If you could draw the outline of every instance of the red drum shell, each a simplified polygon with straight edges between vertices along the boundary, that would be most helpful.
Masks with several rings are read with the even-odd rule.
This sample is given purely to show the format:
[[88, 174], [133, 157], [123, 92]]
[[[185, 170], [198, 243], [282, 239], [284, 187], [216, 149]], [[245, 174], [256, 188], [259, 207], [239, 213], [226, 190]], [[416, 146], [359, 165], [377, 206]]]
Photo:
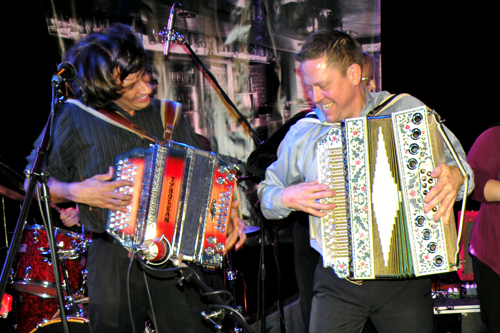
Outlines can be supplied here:
[[[42, 252], [49, 249], [47, 234], [44, 226], [34, 224], [25, 226], [19, 248], [15, 263], [13, 266], [14, 274], [11, 283], [11, 287], [19, 291], [39, 296], [45, 298], [53, 298], [57, 297], [53, 268], [52, 264], [46, 261], [42, 256]], [[65, 270], [69, 278], [69, 282], [72, 290], [78, 289], [82, 281], [82, 276], [81, 272], [85, 266], [85, 257], [78, 255], [76, 259], [71, 259], [61, 260], [60, 264], [65, 266]], [[61, 250], [72, 250], [79, 251], [79, 244], [83, 243], [82, 237], [78, 234], [54, 227], [56, 244], [63, 244]]]

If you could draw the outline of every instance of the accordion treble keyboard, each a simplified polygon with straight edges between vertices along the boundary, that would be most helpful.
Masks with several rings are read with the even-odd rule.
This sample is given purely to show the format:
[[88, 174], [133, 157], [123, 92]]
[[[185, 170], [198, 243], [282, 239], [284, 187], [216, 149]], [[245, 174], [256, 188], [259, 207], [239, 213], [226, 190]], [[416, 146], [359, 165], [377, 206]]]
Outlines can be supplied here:
[[318, 153], [317, 157], [319, 169], [319, 182], [328, 185], [330, 190], [335, 190], [335, 197], [323, 199], [322, 203], [335, 203], [335, 208], [327, 212], [327, 215], [321, 219], [322, 226], [321, 241], [323, 245], [323, 249], [324, 265], [334, 267], [336, 271], [341, 271], [347, 269], [349, 258], [349, 237], [346, 186], [344, 168], [344, 155], [342, 146], [340, 126], [337, 128], [332, 128], [331, 132], [326, 141], [318, 143]]

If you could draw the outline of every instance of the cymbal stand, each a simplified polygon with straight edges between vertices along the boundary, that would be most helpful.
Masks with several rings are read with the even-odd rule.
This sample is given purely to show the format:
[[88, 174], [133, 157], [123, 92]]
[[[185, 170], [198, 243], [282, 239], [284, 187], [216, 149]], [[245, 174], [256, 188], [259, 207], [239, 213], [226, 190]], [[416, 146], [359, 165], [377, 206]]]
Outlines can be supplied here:
[[61, 283], [60, 266], [54, 237], [52, 217], [50, 203], [50, 195], [47, 183], [50, 176], [42, 171], [43, 162], [50, 148], [52, 124], [56, 110], [60, 108], [65, 99], [59, 84], [65, 81], [62, 80], [57, 83], [53, 76], [52, 83], [52, 100], [50, 116], [44, 131], [40, 145], [37, 151], [32, 170], [28, 171], [28, 184], [21, 210], [2, 271], [0, 282], [0, 298], [3, 297], [10, 275], [10, 272], [19, 249], [20, 242], [32, 200], [32, 195], [37, 185], [40, 184], [45, 212], [44, 224], [47, 231], [47, 236], [50, 249], [50, 256], [52, 261], [56, 288], [62, 326], [65, 333], [69, 333], [65, 310], [64, 296]]

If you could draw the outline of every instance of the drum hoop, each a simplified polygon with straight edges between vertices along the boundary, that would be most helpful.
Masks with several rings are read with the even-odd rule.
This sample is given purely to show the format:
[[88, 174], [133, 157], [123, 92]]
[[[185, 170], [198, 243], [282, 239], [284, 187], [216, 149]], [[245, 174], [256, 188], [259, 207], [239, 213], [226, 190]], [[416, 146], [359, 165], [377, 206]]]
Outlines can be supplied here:
[[[18, 286], [31, 286], [40, 287], [48, 290], [56, 290], [56, 286], [54, 282], [51, 282], [39, 280], [33, 280], [27, 281], [21, 278], [14, 278], [10, 283], [12, 288], [18, 291], [23, 292], [40, 297], [48, 299], [52, 298], [56, 298], [56, 296], [45, 293], [38, 292], [28, 291], [24, 288]], [[64, 294], [67, 293], [63, 290]]]
[[[54, 324], [61, 322], [61, 318], [54, 318], [37, 325], [36, 326], [30, 333], [34, 333], [41, 328], [45, 328], [44, 327], [49, 325]], [[81, 317], [67, 317], [67, 319], [66, 319], [68, 323], [73, 323], [88, 324], [89, 320], [87, 318]]]

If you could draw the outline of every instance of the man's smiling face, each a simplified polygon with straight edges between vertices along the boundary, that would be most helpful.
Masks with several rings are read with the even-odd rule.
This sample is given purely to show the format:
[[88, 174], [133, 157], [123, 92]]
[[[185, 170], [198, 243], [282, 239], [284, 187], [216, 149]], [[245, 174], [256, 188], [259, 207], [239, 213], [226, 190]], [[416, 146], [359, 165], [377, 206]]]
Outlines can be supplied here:
[[328, 66], [325, 57], [317, 59], [304, 61], [301, 66], [304, 85], [308, 88], [310, 96], [317, 107], [321, 109], [328, 122], [337, 122], [347, 118], [357, 117], [364, 106], [364, 92], [360, 85], [361, 71], [358, 65], [354, 64], [349, 67], [345, 75], [335, 68]]

